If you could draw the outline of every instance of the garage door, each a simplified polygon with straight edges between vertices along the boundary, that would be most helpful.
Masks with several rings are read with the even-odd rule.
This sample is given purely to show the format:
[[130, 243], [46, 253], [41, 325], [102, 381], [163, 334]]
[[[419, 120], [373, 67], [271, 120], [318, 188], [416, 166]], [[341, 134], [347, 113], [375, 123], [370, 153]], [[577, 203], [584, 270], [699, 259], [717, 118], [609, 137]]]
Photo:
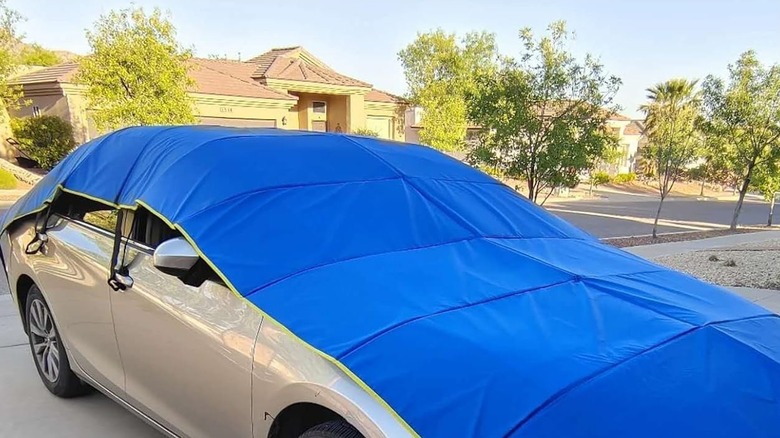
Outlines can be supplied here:
[[276, 127], [276, 120], [272, 119], [246, 119], [232, 118], [210, 117], [199, 117], [199, 123], [207, 125], [213, 125], [233, 127]]
[[390, 139], [392, 130], [392, 120], [390, 117], [386, 117], [368, 116], [366, 122], [366, 128], [376, 132], [379, 134], [379, 138]]

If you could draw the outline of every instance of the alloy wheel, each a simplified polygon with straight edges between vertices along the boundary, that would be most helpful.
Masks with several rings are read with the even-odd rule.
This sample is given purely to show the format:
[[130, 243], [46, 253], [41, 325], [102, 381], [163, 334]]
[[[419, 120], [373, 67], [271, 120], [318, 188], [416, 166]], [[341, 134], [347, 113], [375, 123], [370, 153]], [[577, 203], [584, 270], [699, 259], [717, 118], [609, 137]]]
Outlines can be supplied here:
[[56, 382], [60, 373], [59, 341], [52, 317], [46, 305], [42, 300], [35, 298], [30, 307], [29, 324], [29, 330], [35, 358], [44, 377], [51, 382]]

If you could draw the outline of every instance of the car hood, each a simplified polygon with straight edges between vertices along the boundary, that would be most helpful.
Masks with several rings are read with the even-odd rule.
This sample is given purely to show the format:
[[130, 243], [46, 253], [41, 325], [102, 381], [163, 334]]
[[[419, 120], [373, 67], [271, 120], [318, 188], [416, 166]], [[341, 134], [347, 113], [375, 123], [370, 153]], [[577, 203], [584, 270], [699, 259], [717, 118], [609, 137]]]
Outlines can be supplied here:
[[780, 436], [780, 318], [728, 292], [605, 245], [531, 203], [492, 178], [428, 148], [344, 135], [272, 130], [247, 130], [207, 127], [144, 127], [121, 130], [81, 146], [4, 215], [3, 226], [41, 209], [63, 190], [131, 209], [141, 204], [180, 230], [234, 291], [310, 348], [335, 364], [387, 407], [415, 436], [436, 437]]

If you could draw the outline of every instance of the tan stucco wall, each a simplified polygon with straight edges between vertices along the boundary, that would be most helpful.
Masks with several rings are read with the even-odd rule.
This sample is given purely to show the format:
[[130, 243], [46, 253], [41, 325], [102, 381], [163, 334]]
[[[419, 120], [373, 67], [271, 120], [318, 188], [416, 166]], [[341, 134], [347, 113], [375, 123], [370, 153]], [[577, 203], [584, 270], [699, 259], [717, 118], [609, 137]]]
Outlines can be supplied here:
[[310, 130], [311, 128], [310, 111], [312, 99], [309, 95], [301, 95], [299, 97], [297, 106], [298, 110], [298, 129], [305, 130]]
[[11, 110], [10, 113], [3, 114], [2, 122], [0, 124], [0, 136], [2, 136], [0, 143], [0, 157], [6, 159], [13, 160], [17, 155], [17, 150], [13, 147], [9, 145], [6, 139], [13, 136], [10, 126], [10, 117], [16, 118], [29, 117], [34, 115], [36, 106], [42, 115], [51, 115], [56, 116], [68, 121], [72, 124], [71, 114], [67, 97], [65, 97], [61, 88], [53, 84], [47, 84], [43, 86], [28, 86], [23, 89], [25, 95], [23, 104], [18, 108]]
[[[332, 94], [295, 92], [299, 97], [298, 101], [288, 100], [263, 99], [192, 93], [195, 115], [201, 118], [238, 119], [237, 125], [242, 120], [274, 120], [277, 128], [311, 130], [313, 120], [327, 121], [328, 130], [333, 131], [338, 124], [345, 133], [353, 132], [357, 129], [366, 127], [368, 116], [375, 125], [386, 120], [391, 130], [390, 138], [401, 141], [405, 139], [401, 107], [391, 103], [365, 102], [363, 94]], [[26, 98], [31, 104], [13, 112], [14, 117], [32, 116], [34, 106], [38, 106], [42, 114], [56, 115], [70, 122], [73, 126], [75, 139], [79, 144], [99, 136], [91, 119], [82, 88], [69, 84], [44, 84], [29, 90], [29, 94]], [[327, 105], [326, 113], [313, 113], [312, 101], [324, 101]], [[9, 154], [0, 146], [0, 157]]]
[[365, 128], [366, 118], [364, 94], [351, 94], [347, 96], [347, 125], [346, 132], [355, 132], [355, 130]]
[[336, 131], [337, 126], [341, 128], [341, 132], [348, 133], [347, 118], [347, 97], [340, 95], [333, 95], [328, 97], [328, 122], [330, 131]]
[[297, 103], [296, 105], [290, 108], [286, 116], [286, 124], [281, 124], [277, 126], [286, 129], [300, 129], [299, 124], [300, 120], [299, 119], [299, 111]]
[[59, 95], [25, 97], [29, 104], [11, 111], [11, 115], [16, 118], [28, 117], [33, 116], [34, 107], [39, 107], [41, 114], [57, 116], [70, 121], [70, 114], [68, 102], [66, 97], [61, 94]]
[[406, 141], [406, 134], [404, 120], [404, 107], [400, 105], [391, 103], [365, 102], [365, 110], [367, 121], [370, 119], [369, 125], [379, 126], [380, 122], [383, 126], [385, 121], [389, 126], [390, 135], [389, 139], [400, 141]]
[[246, 98], [199, 94], [193, 94], [195, 107], [194, 111], [196, 116], [203, 117], [246, 119], [275, 120], [278, 127], [283, 127], [282, 118], [287, 117], [287, 126], [283, 126], [289, 129], [290, 125], [289, 109], [294, 105], [294, 101], [284, 102], [262, 99]]

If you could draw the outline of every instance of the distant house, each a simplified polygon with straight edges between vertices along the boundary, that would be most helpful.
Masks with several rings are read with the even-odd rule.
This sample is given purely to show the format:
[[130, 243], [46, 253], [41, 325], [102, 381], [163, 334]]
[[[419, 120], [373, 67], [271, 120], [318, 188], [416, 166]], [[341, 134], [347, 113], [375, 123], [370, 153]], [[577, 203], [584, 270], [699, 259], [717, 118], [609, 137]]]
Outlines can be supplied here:
[[[611, 165], [609, 169], [610, 173], [626, 173], [635, 171], [639, 148], [645, 141], [643, 120], [633, 120], [619, 113], [613, 113], [608, 116], [607, 126], [619, 140], [619, 146], [622, 156], [617, 164]], [[405, 137], [407, 142], [419, 143], [419, 133], [422, 128], [423, 109], [419, 107], [411, 107], [406, 110], [405, 123]], [[467, 127], [466, 138], [467, 143], [475, 141], [480, 130], [480, 127], [472, 124]]]
[[644, 122], [640, 120], [633, 120], [620, 114], [615, 113], [611, 115], [607, 122], [608, 126], [617, 137], [619, 141], [619, 147], [622, 154], [621, 159], [614, 166], [615, 173], [624, 173], [635, 172], [639, 155], [640, 146], [644, 143], [645, 139], [644, 130]]
[[[195, 85], [189, 92], [195, 106], [195, 114], [200, 123], [242, 127], [270, 127], [347, 133], [362, 129], [369, 129], [378, 133], [380, 137], [403, 141], [405, 102], [401, 98], [373, 88], [370, 83], [355, 79], [335, 71], [301, 47], [276, 48], [243, 62], [196, 58], [190, 60], [190, 75]], [[10, 83], [22, 86], [23, 98], [30, 103], [11, 114], [17, 117], [50, 114], [59, 116], [71, 122], [78, 142], [85, 142], [99, 135], [91, 116], [91, 111], [84, 96], [85, 87], [73, 81], [78, 68], [77, 63], [66, 63], [24, 73], [12, 79]]]

